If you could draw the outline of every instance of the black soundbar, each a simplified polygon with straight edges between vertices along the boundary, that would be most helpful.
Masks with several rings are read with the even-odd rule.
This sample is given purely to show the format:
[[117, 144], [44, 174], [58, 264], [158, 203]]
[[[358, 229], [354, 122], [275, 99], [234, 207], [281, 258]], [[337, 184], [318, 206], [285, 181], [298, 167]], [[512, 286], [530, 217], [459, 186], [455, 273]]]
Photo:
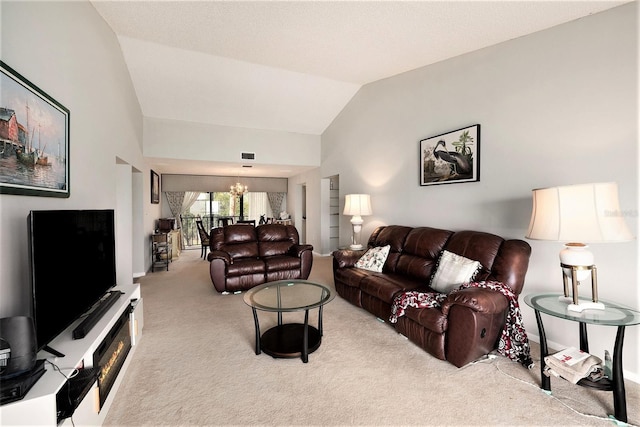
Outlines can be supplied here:
[[73, 339], [80, 339], [84, 338], [95, 325], [104, 315], [109, 309], [119, 298], [123, 293], [119, 291], [113, 291], [99, 303], [97, 306], [82, 322], [82, 323], [75, 328], [72, 333]]

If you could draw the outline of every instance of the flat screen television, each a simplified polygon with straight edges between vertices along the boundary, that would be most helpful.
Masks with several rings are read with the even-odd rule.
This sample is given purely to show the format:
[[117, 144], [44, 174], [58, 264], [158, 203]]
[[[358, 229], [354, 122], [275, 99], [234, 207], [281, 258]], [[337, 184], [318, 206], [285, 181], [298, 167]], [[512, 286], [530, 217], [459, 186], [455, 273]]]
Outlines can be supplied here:
[[87, 313], [89, 309], [102, 299], [116, 283], [114, 210], [33, 210], [28, 217], [30, 252], [30, 268], [33, 297], [33, 316], [36, 332], [37, 350], [44, 349], [56, 353], [47, 346], [51, 341], [74, 322]]

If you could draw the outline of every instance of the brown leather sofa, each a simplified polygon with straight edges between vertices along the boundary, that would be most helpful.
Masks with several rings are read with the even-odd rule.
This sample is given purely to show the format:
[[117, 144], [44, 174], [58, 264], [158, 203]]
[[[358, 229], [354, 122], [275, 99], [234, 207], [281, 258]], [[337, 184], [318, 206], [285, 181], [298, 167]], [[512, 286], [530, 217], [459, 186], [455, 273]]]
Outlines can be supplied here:
[[207, 258], [210, 262], [210, 274], [214, 287], [219, 292], [229, 292], [244, 291], [263, 283], [279, 280], [294, 279], [307, 279], [313, 263], [312, 245], [299, 245], [299, 236], [295, 227], [290, 225], [270, 224], [261, 225], [254, 227], [248, 224], [238, 224], [212, 229], [210, 236], [210, 252]]
[[[365, 251], [339, 250], [333, 253], [333, 271], [337, 293], [351, 303], [368, 311], [387, 323], [391, 313], [391, 306], [396, 295], [406, 291], [435, 292], [428, 286], [441, 252], [446, 250], [481, 263], [482, 267], [473, 281], [499, 281], [509, 285], [517, 296], [522, 290], [531, 252], [530, 245], [523, 240], [507, 240], [492, 234], [475, 231], [462, 231], [456, 232], [426, 227], [415, 228], [394, 225], [377, 227], [368, 240], [368, 248], [390, 245], [390, 250], [381, 273], [355, 268], [355, 264]], [[489, 353], [496, 348], [508, 308], [508, 300], [501, 293], [481, 288], [468, 288], [450, 294], [440, 308], [407, 308], [405, 313], [394, 326], [397, 331], [434, 356], [460, 367]]]

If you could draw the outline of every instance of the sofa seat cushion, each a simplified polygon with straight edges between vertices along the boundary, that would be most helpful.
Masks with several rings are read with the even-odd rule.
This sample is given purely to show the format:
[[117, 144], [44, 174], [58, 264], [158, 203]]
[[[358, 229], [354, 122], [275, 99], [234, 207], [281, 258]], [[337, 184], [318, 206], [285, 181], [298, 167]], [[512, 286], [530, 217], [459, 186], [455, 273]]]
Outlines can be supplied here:
[[347, 286], [355, 288], [360, 288], [361, 283], [363, 279], [370, 276], [374, 274], [373, 272], [366, 270], [362, 269], [350, 268], [340, 268], [334, 271], [334, 278], [336, 282], [339, 282]]
[[296, 257], [280, 255], [276, 256], [272, 256], [263, 258], [265, 266], [267, 272], [279, 271], [288, 270], [299, 270], [301, 266], [301, 259]]
[[401, 292], [422, 288], [426, 285], [422, 281], [398, 274], [388, 273], [374, 273], [362, 279], [360, 286], [361, 291], [389, 304], [393, 302], [395, 295]]
[[421, 308], [406, 307], [405, 316], [425, 328], [433, 332], [443, 334], [447, 329], [447, 316], [438, 308], [419, 309]]
[[258, 274], [264, 274], [265, 270], [265, 264], [263, 260], [256, 258], [241, 258], [239, 259], [235, 259], [228, 267], [227, 276], [236, 276]]

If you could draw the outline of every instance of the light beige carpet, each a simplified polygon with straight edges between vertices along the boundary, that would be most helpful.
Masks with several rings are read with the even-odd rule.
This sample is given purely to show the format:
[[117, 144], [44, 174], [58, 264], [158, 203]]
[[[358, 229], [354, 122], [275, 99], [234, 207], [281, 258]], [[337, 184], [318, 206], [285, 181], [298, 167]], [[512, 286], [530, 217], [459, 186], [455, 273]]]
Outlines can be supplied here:
[[[605, 417], [613, 412], [612, 393], [595, 391], [572, 385], [560, 379], [552, 379], [552, 396], [539, 389], [539, 363], [532, 372], [502, 357], [458, 369], [431, 356], [397, 333], [389, 326], [337, 296], [324, 309], [324, 335], [321, 347], [309, 356], [309, 363], [303, 364], [300, 359], [275, 359], [265, 354], [254, 355], [254, 325], [251, 309], [243, 303], [243, 295], [222, 295], [215, 292], [209, 277], [208, 263], [200, 258], [198, 251], [184, 251], [168, 271], [151, 273], [140, 280], [144, 304], [145, 323], [142, 338], [105, 422], [112, 426], [139, 425], [489, 425], [572, 425], [606, 426], [613, 423]], [[310, 279], [333, 287], [330, 257], [315, 257]], [[627, 381], [627, 399], [630, 424], [640, 425], [640, 386]], [[274, 315], [258, 312], [263, 331], [276, 322]], [[298, 314], [288, 314], [284, 321], [299, 321]], [[535, 362], [539, 359], [537, 345], [533, 345]], [[317, 310], [311, 317], [313, 325], [317, 320]]]

